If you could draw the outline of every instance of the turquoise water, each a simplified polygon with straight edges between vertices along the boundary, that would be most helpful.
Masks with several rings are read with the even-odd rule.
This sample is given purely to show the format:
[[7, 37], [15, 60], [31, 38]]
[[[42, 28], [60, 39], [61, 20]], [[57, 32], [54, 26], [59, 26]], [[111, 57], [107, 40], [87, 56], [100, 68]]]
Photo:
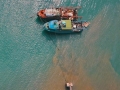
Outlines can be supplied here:
[[[1, 0], [0, 3], [0, 90], [65, 90], [64, 86], [66, 82], [73, 82], [74, 85], [73, 89], [76, 90], [120, 90], [120, 54], [119, 56], [120, 50], [120, 18], [119, 20], [120, 14], [120, 0], [73, 0], [26, 0], [28, 1], [22, 0]], [[54, 7], [61, 6], [83, 6], [79, 11], [79, 15], [83, 16], [82, 20], [89, 20], [91, 23], [89, 28], [80, 34], [73, 34], [61, 35], [48, 33], [41, 31], [43, 30], [42, 26], [43, 22], [38, 19], [36, 15], [37, 11], [43, 8], [50, 7]]]

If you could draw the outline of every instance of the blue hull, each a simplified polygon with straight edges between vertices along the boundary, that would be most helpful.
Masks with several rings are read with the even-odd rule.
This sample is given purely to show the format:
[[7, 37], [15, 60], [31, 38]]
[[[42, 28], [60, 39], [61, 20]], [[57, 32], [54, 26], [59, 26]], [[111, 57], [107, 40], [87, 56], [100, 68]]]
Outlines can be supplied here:
[[82, 30], [78, 32], [77, 31], [75, 32], [71, 30], [72, 31], [61, 31], [55, 30], [57, 31], [46, 30], [46, 31], [54, 33], [66, 34], [69, 33], [80, 33]]
[[78, 31], [70, 30], [63, 30], [65, 31], [61, 30], [57, 30], [53, 31], [52, 29], [43, 29], [46, 31], [54, 33], [66, 34], [69, 33], [78, 33], [82, 32], [85, 28], [82, 28], [82, 29]]

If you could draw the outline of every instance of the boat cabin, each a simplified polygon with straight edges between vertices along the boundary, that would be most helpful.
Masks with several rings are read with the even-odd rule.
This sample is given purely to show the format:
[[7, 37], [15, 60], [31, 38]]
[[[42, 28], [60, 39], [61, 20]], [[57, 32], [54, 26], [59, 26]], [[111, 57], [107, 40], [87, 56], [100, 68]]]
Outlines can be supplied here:
[[71, 30], [72, 28], [71, 20], [65, 20], [57, 21], [59, 20], [54, 20], [49, 23], [49, 27], [50, 29], [54, 29], [67, 30]]
[[60, 9], [56, 8], [57, 9], [45, 9], [45, 12], [44, 13], [46, 16], [47, 17], [60, 16]]

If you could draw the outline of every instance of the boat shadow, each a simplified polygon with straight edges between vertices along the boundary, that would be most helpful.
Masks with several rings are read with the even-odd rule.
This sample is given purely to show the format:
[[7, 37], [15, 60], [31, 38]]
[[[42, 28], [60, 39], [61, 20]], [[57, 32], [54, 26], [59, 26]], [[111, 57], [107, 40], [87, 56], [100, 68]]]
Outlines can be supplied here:
[[84, 30], [80, 31], [81, 32], [71, 33], [56, 33], [50, 32], [43, 30], [43, 33], [55, 35], [62, 36], [75, 35], [81, 35]]
[[[43, 19], [39, 17], [38, 18], [37, 16], [36, 21], [38, 24], [43, 24], [52, 20], [47, 19]], [[53, 18], [53, 20], [54, 20], [54, 19]]]
[[37, 16], [36, 21], [37, 23], [43, 25], [46, 21], [38, 17]]
[[[47, 38], [46, 39], [53, 40], [56, 42], [57, 40], [60, 40], [60, 41], [65, 41], [70, 39], [70, 37], [73, 37], [73, 36], [77, 37], [77, 36], [80, 36], [81, 37], [82, 32], [79, 32], [79, 33], [67, 33], [67, 34], [58, 34], [58, 33], [52, 33], [52, 32], [49, 32], [44, 30], [42, 31], [42, 35]], [[77, 36], [76, 35], [77, 35]]]

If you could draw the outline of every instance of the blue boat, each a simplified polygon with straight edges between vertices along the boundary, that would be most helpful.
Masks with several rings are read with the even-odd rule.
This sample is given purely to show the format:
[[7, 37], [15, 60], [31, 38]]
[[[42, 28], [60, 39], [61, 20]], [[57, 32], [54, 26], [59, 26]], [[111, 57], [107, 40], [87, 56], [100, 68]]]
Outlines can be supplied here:
[[83, 20], [78, 21], [64, 20], [59, 20], [61, 21], [57, 20], [53, 20], [51, 21], [50, 21], [44, 24], [44, 30], [51, 32], [58, 33], [77, 33], [82, 31], [88, 27], [90, 23], [91, 22], [85, 21], [81, 21]]

